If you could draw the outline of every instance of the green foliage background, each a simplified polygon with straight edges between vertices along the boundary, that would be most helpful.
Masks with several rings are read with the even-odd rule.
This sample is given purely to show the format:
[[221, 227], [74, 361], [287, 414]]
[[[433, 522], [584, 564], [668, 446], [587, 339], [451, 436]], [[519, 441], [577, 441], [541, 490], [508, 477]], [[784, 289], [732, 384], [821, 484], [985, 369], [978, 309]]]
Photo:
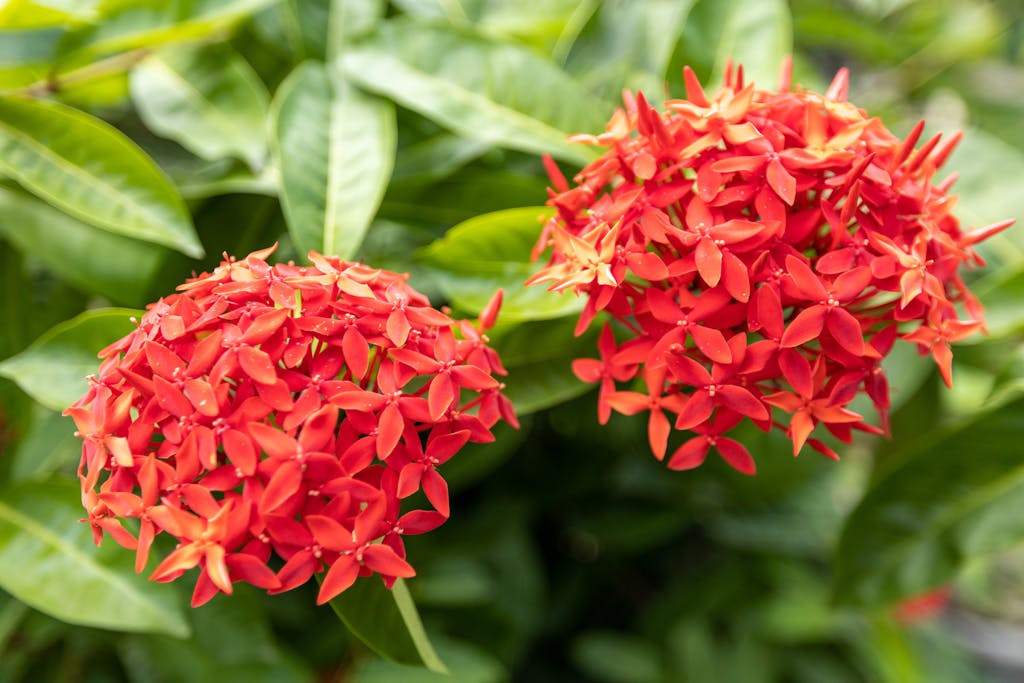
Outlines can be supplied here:
[[[643, 683], [686, 681], [958, 682], [991, 680], [944, 628], [894, 620], [894, 602], [952, 582], [958, 614], [1024, 622], [1024, 307], [1024, 229], [1011, 229], [983, 247], [991, 265], [972, 284], [989, 309], [990, 335], [957, 347], [955, 389], [943, 391], [929, 362], [905, 348], [888, 362], [897, 409], [892, 440], [862, 439], [837, 463], [788, 456], [788, 443], [753, 431], [744, 436], [760, 467], [756, 479], [742, 478], [717, 461], [689, 474], [668, 472], [647, 453], [643, 421], [618, 416], [604, 429], [596, 425], [594, 395], [568, 371], [571, 358], [590, 354], [593, 340], [570, 337], [578, 301], [518, 287], [536, 266], [527, 259], [546, 195], [540, 153], [551, 153], [571, 174], [592, 152], [564, 141], [566, 134], [601, 130], [622, 88], [643, 89], [651, 100], [682, 94], [680, 70], [687, 63], [712, 84], [731, 56], [762, 86], [772, 85], [782, 57], [794, 55], [795, 81], [820, 90], [842, 64], [851, 68], [851, 99], [903, 134], [924, 115], [930, 132], [963, 128], [967, 135], [948, 168], [958, 173], [959, 217], [970, 226], [1024, 215], [1024, 17], [1018, 0], [50, 0], [9, 0], [0, 6], [0, 657], [0, 681], [304, 681], [492, 683], [505, 680]], [[494, 339], [510, 371], [509, 389], [524, 423], [487, 448], [472, 447], [445, 467], [454, 495], [452, 521], [408, 546], [419, 575], [406, 584], [450, 677], [382, 659], [429, 660], [430, 647], [407, 619], [410, 602], [369, 591], [336, 606], [362, 643], [327, 608], [315, 608], [313, 586], [271, 598], [246, 589], [191, 612], [181, 586], [150, 584], [131, 570], [131, 556], [112, 543], [93, 547], [73, 479], [79, 445], [59, 411], [82, 393], [98, 349], [131, 329], [127, 317], [196, 271], [279, 240], [277, 258], [298, 260], [310, 248], [412, 274], [412, 285], [464, 313], [475, 314], [498, 285], [509, 293]]]

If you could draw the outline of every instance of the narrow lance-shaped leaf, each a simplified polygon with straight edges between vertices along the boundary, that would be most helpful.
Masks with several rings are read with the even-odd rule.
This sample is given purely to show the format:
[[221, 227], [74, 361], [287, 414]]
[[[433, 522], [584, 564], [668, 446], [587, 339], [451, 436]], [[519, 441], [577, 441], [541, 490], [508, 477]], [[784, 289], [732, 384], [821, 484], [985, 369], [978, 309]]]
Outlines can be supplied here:
[[33, 193], [80, 219], [115, 233], [172, 247], [190, 256], [200, 257], [203, 251], [183, 201], [166, 176], [144, 152], [121, 132], [97, 118], [61, 104], [4, 96], [0, 101], [0, 172], [15, 179]]
[[141, 316], [143, 312], [131, 309], [108, 308], [90, 310], [52, 328], [22, 352], [0, 363], [0, 374], [17, 383], [24, 391], [41, 404], [54, 410], [62, 411], [81, 396], [88, 388], [87, 375], [94, 373], [98, 365], [97, 352], [135, 328], [130, 316]]
[[195, 48], [166, 50], [148, 57], [135, 68], [131, 75], [131, 90], [136, 107], [145, 124], [156, 133], [174, 140], [198, 156], [212, 161], [232, 155], [243, 159], [253, 168], [259, 168], [265, 160], [267, 149], [265, 126], [269, 97], [259, 77], [243, 57], [227, 45], [212, 45]]
[[0, 491], [0, 587], [28, 605], [66, 622], [122, 631], [157, 633], [186, 637], [190, 629], [182, 613], [175, 592], [162, 585], [150, 582], [133, 571], [133, 555], [109, 540], [99, 549], [94, 545], [90, 525], [77, 522], [83, 515], [77, 483], [67, 479], [55, 478], [27, 483]]
[[41, 261], [56, 275], [82, 290], [104, 296], [117, 303], [141, 304], [144, 291], [168, 252], [161, 247], [108, 232], [79, 221], [34, 198], [11, 190], [0, 188], [0, 212], [6, 217], [0, 223], [0, 234], [23, 253]]
[[444, 674], [449, 673], [429, 640], [409, 591], [402, 579], [398, 579], [389, 591], [380, 580], [372, 578], [358, 581], [329, 603], [338, 616], [354, 634], [375, 652], [388, 659], [404, 664], [423, 666], [432, 671]]
[[592, 158], [591, 150], [565, 141], [567, 134], [601, 131], [612, 107], [592, 96], [556, 65], [521, 46], [491, 42], [439, 26], [426, 26], [409, 21], [395, 20], [384, 23], [372, 38], [350, 48], [339, 59], [345, 74], [360, 86], [386, 96], [464, 136], [532, 153], [546, 153], [581, 164]]
[[306, 62], [295, 70], [278, 89], [272, 112], [273, 148], [280, 171], [282, 204], [291, 234], [301, 254], [311, 249], [345, 258], [352, 258], [356, 253], [379, 205], [393, 167], [397, 134], [394, 108], [391, 103], [361, 92], [321, 63]]
[[136, 0], [106, 0], [97, 7], [97, 20], [93, 23], [68, 33], [60, 47], [60, 53], [64, 56], [74, 55], [86, 58], [104, 54], [141, 48], [151, 48], [168, 42], [199, 39], [223, 30], [245, 17], [273, 4], [279, 0], [149, 0], [143, 3]]
[[900, 465], [874, 485], [848, 519], [837, 550], [836, 599], [845, 604], [883, 605], [952, 581], [967, 559], [1017, 546], [1024, 538], [1024, 464], [1020, 457], [1020, 436], [1024, 431], [1024, 400], [1017, 400], [929, 438], [902, 455]]
[[793, 53], [792, 21], [787, 3], [782, 0], [728, 0], [726, 18], [717, 42], [718, 49], [715, 59], [715, 74], [710, 81], [718, 84], [727, 60], [731, 59], [734, 65], [743, 65], [746, 81], [754, 81], [762, 89], [772, 89], [777, 82], [782, 60]]
[[499, 320], [506, 322], [554, 318], [578, 312], [582, 309], [582, 298], [558, 296], [540, 287], [524, 287], [522, 283], [541, 267], [530, 260], [530, 253], [539, 232], [542, 220], [550, 216], [552, 209], [544, 207], [524, 207], [485, 214], [460, 223], [418, 253], [419, 258], [437, 271], [438, 283], [453, 305], [460, 309], [471, 312], [480, 311], [498, 288], [506, 290]]

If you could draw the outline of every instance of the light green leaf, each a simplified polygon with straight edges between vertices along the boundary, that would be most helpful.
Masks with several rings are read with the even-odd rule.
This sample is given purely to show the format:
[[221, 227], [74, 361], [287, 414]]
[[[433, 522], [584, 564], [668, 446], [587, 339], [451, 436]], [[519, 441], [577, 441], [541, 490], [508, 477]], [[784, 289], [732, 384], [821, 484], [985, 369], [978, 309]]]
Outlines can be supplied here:
[[874, 485], [848, 519], [840, 540], [836, 559], [835, 597], [841, 604], [882, 605], [919, 593], [951, 581], [967, 559], [1009, 548], [1024, 541], [1024, 465], [1021, 461], [1019, 445], [1024, 429], [1024, 401], [1019, 399], [995, 411], [929, 436], [901, 456], [901, 463]]
[[581, 395], [593, 389], [594, 385], [582, 382], [573, 373], [571, 367], [572, 359], [596, 356], [597, 325], [578, 337], [573, 336], [576, 316], [550, 320], [522, 323], [509, 328], [497, 327], [489, 333], [492, 339], [491, 346], [497, 350], [509, 374], [501, 380], [508, 386], [502, 392], [513, 402], [517, 415], [521, 416], [556, 405]]
[[0, 100], [0, 171], [15, 179], [33, 193], [82, 220], [115, 233], [172, 247], [190, 256], [200, 257], [203, 251], [183, 201], [167, 178], [146, 154], [121, 132], [97, 118], [60, 104], [3, 96]]
[[498, 43], [442, 27], [422, 25], [405, 20], [387, 21], [373, 37], [345, 52], [339, 60], [345, 73], [358, 85], [389, 98], [464, 136], [492, 144], [534, 153], [545, 153], [581, 164], [594, 157], [589, 149], [566, 142], [565, 137], [572, 133], [601, 131], [613, 107], [593, 97], [556, 65], [521, 46]]
[[[965, 131], [964, 137], [943, 170], [959, 173], [959, 177], [952, 190], [959, 196], [955, 212], [965, 228], [980, 227], [1007, 219], [1024, 217], [1024, 197], [1019, 191], [1020, 179], [1024, 177], [1024, 153], [979, 128]], [[993, 254], [1001, 261], [1019, 266], [1024, 263], [1024, 230], [1019, 224], [980, 244], [979, 251], [986, 255]]]
[[276, 95], [272, 113], [273, 149], [280, 173], [282, 202], [289, 229], [299, 252], [304, 254], [311, 249], [343, 258], [353, 258], [378, 208], [393, 167], [397, 133], [394, 107], [388, 102], [358, 91], [343, 78], [318, 62], [306, 62], [295, 70], [280, 87]]
[[0, 586], [23, 602], [62, 621], [120, 631], [161, 633], [187, 638], [190, 629], [180, 609], [176, 592], [158, 584], [149, 582], [133, 572], [134, 554], [108, 539], [100, 549], [94, 545], [89, 525], [77, 522], [83, 516], [78, 483], [63, 478], [17, 485], [0, 492]]
[[89, 310], [68, 321], [59, 324], [41, 336], [30, 346], [19, 354], [0, 362], [0, 374], [16, 382], [24, 391], [41, 404], [53, 410], [62, 411], [86, 392], [88, 385], [86, 376], [95, 372], [99, 365], [97, 353], [106, 346], [132, 331], [135, 327], [129, 317], [142, 315], [142, 311], [118, 308]]
[[403, 580], [399, 578], [389, 591], [376, 577], [359, 581], [328, 603], [349, 629], [356, 636], [375, 652], [388, 659], [399, 663], [425, 667], [431, 671], [443, 674], [449, 673], [447, 668], [434, 649], [424, 629], [415, 605]]
[[243, 57], [227, 45], [219, 44], [192, 48], [166, 50], [151, 56], [139, 64], [131, 73], [131, 92], [139, 115], [152, 131], [176, 141], [199, 157], [214, 160], [233, 155], [245, 160], [253, 168], [259, 168], [265, 160], [267, 149], [265, 126], [269, 97], [259, 77]]
[[369, 34], [375, 29], [383, 17], [386, 9], [384, 0], [331, 0], [330, 6], [326, 52], [326, 60], [332, 63], [351, 41]]
[[141, 305], [144, 291], [162, 263], [166, 252], [159, 247], [101, 230], [81, 222], [35, 199], [0, 187], [0, 213], [5, 217], [0, 223], [0, 234], [23, 253], [41, 261], [54, 273], [69, 283], [85, 291], [101, 295], [117, 303]]
[[32, 0], [8, 0], [0, 9], [0, 26], [11, 29], [17, 29], [53, 27], [62, 27], [67, 24], [95, 20], [94, 6], [98, 3], [93, 0], [62, 2], [36, 2]]
[[650, 102], [659, 102], [662, 96], [669, 63], [684, 28], [688, 14], [695, 0], [608, 0], [601, 3], [595, 23], [596, 29], [580, 37], [569, 56], [568, 68], [575, 73], [580, 73], [585, 84], [616, 98], [624, 87], [634, 91], [642, 90]]
[[280, 0], [150, 0], [143, 2], [136, 0], [103, 0], [97, 8], [98, 22], [68, 34], [60, 48], [60, 53], [70, 59], [81, 58], [86, 59], [104, 54], [142, 48], [149, 49], [168, 42], [199, 39], [225, 30], [244, 17], [275, 3]]
[[546, 291], [545, 286], [523, 287], [524, 282], [542, 266], [530, 260], [530, 253], [540, 233], [542, 222], [551, 215], [551, 209], [544, 207], [526, 207], [495, 212], [472, 218], [455, 226], [442, 238], [425, 247], [418, 254], [422, 261], [437, 271], [439, 285], [455, 308], [475, 314], [484, 307], [497, 289], [504, 288], [504, 300], [499, 319], [503, 323], [554, 318], [582, 311], [583, 300], [570, 294], [560, 295]]
[[75, 428], [74, 422], [58, 413], [32, 402], [32, 417], [29, 428], [22, 433], [10, 456], [12, 459], [10, 471], [10, 482], [16, 482], [47, 477], [65, 467], [72, 466], [78, 462], [82, 449], [82, 440], [74, 436]]
[[58, 42], [63, 34], [62, 30], [55, 28], [21, 29], [16, 30], [0, 22], [3, 28], [0, 32], [0, 91], [18, 89], [46, 79], [51, 69]]
[[718, 88], [727, 60], [731, 59], [734, 66], [743, 65], [746, 82], [755, 82], [760, 88], [769, 89], [775, 87], [783, 58], [793, 54], [792, 18], [786, 0], [728, 0], [725, 21], [717, 41], [714, 71], [711, 81], [713, 88]]

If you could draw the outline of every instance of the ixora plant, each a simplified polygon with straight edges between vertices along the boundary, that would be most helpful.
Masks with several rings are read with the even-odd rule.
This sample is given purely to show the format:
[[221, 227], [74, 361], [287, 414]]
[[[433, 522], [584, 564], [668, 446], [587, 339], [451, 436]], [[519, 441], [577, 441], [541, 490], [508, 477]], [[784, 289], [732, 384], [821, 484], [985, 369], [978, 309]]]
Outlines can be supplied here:
[[[603, 155], [580, 172], [571, 188], [553, 162], [547, 164], [555, 188], [548, 203], [557, 210], [542, 231], [534, 256], [552, 246], [550, 262], [528, 281], [587, 295], [576, 333], [582, 333], [604, 312], [598, 359], [578, 359], [572, 368], [581, 380], [600, 383], [598, 421], [606, 423], [612, 410], [630, 415], [649, 411], [649, 445], [657, 459], [665, 459], [671, 428], [696, 432], [667, 458], [670, 469], [688, 469], [702, 465], [712, 447], [738, 471], [753, 475], [756, 463], [744, 445], [726, 435], [744, 419], [764, 430], [784, 429], [797, 455], [805, 444], [834, 459], [835, 450], [811, 435], [819, 424], [843, 442], [850, 442], [853, 430], [888, 433], [889, 389], [881, 363], [898, 339], [916, 344], [922, 354], [931, 354], [947, 386], [952, 384], [950, 344], [984, 328], [982, 308], [960, 276], [961, 264], [984, 264], [973, 245], [1013, 224], [1010, 220], [965, 232], [952, 212], [956, 197], [947, 193], [955, 175], [940, 181], [934, 177], [961, 137], [934, 137], [918, 148], [923, 121], [903, 140], [847, 100], [847, 70], [839, 71], [825, 95], [793, 87], [787, 63], [777, 92], [745, 84], [742, 67], [725, 71], [723, 88], [709, 97], [689, 68], [684, 69], [687, 99], [668, 100], [662, 113], [629, 92], [602, 135], [575, 135], [576, 141], [607, 148]], [[880, 417], [876, 426], [849, 407], [864, 391]], [[619, 389], [619, 383], [642, 377], [647, 392]]]
[[[435, 309], [398, 274], [311, 253], [312, 266], [268, 265], [272, 247], [238, 261], [227, 259], [211, 273], [188, 280], [176, 293], [151, 305], [135, 330], [99, 353], [104, 360], [87, 393], [65, 412], [75, 420], [83, 445], [79, 472], [83, 501], [97, 544], [106, 535], [136, 552], [136, 571], [143, 572], [156, 537], [165, 532], [178, 543], [153, 571], [152, 580], [171, 581], [196, 566], [200, 568], [191, 604], [198, 607], [240, 580], [277, 594], [297, 587], [325, 568], [317, 603], [327, 602], [351, 586], [359, 576], [380, 575], [387, 586], [416, 572], [406, 559], [402, 536], [432, 531], [449, 517], [448, 487], [436, 469], [469, 442], [493, 441], [491, 429], [500, 419], [517, 426], [516, 418], [496, 376], [506, 372], [482, 333], [493, 325], [502, 300], [500, 290], [475, 325]], [[421, 489], [432, 509], [402, 509], [404, 501]], [[121, 523], [129, 518], [138, 524], [134, 534]]]

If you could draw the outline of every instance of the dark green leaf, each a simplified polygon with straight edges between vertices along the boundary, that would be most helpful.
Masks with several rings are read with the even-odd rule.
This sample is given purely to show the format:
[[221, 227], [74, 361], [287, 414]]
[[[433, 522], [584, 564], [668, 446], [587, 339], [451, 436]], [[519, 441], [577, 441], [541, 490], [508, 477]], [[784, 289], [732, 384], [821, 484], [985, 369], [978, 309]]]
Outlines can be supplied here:
[[566, 142], [565, 136], [577, 132], [600, 132], [613, 108], [592, 96], [553, 63], [520, 46], [498, 43], [436, 26], [426, 26], [405, 20], [387, 21], [373, 37], [341, 55], [342, 70], [357, 84], [387, 97], [463, 135], [492, 144], [535, 153], [545, 153], [574, 162], [585, 162], [593, 156], [586, 148]]
[[176, 190], [148, 156], [121, 132], [97, 118], [56, 103], [3, 96], [0, 100], [0, 170], [52, 204], [85, 221], [115, 233], [172, 247], [192, 256], [202, 256], [202, 250], [183, 202]]
[[525, 207], [486, 214], [455, 225], [445, 236], [418, 252], [423, 261], [438, 271], [438, 283], [455, 307], [471, 313], [479, 313], [498, 288], [505, 288], [504, 301], [499, 319], [504, 322], [513, 322], [561, 317], [582, 310], [582, 299], [568, 294], [562, 296], [548, 292], [544, 286], [524, 287], [523, 282], [539, 269], [540, 263], [530, 262], [530, 252], [538, 237], [543, 220], [550, 216], [551, 210], [544, 207]]
[[328, 603], [351, 631], [377, 654], [399, 663], [425, 667], [431, 671], [444, 674], [449, 671], [434, 649], [424, 629], [415, 605], [403, 580], [399, 578], [389, 591], [381, 581], [372, 577], [358, 582]]
[[141, 311], [130, 309], [107, 308], [87, 311], [49, 330], [24, 351], [0, 363], [0, 374], [11, 379], [38, 402], [53, 410], [62, 411], [86, 392], [88, 386], [86, 376], [95, 372], [99, 365], [97, 354], [101, 349], [132, 331], [135, 327], [129, 317], [142, 315]]
[[379, 659], [366, 660], [358, 665], [352, 675], [351, 683], [501, 683], [508, 680], [508, 674], [497, 660], [490, 654], [478, 648], [465, 643], [448, 639], [438, 639], [438, 649], [450, 668], [450, 673], [439, 673], [421, 668], [412, 668]]
[[159, 247], [98, 229], [78, 221], [38, 200], [0, 187], [0, 212], [5, 217], [0, 223], [0, 234], [25, 254], [42, 262], [56, 275], [82, 290], [101, 295], [117, 303], [142, 305], [141, 295], [159, 267], [165, 252]]
[[662, 666], [659, 649], [653, 644], [636, 636], [611, 632], [594, 632], [583, 633], [573, 644], [572, 655], [577, 667], [597, 680], [609, 683], [658, 683], [663, 680]]
[[571, 368], [572, 359], [583, 357], [596, 357], [596, 329], [592, 326], [591, 330], [578, 337], [574, 337], [575, 316], [520, 324], [506, 330], [496, 329], [491, 332], [494, 348], [498, 351], [509, 374], [503, 381], [507, 386], [503, 393], [511, 399], [518, 415], [524, 415], [559, 404], [589, 391], [593, 386], [577, 379]]
[[139, 64], [131, 73], [131, 90], [138, 113], [151, 131], [176, 141], [199, 157], [214, 160], [233, 155], [245, 160], [253, 168], [259, 168], [265, 160], [267, 149], [265, 126], [269, 97], [258, 75], [240, 55], [229, 47], [223, 44], [168, 50], [152, 55]]
[[1019, 442], [1024, 429], [1024, 401], [1018, 400], [933, 436], [909, 450], [898, 467], [876, 483], [849, 517], [837, 550], [836, 600], [846, 604], [879, 605], [914, 595], [952, 580], [967, 558], [1008, 548], [1024, 540], [1024, 471], [1019, 454]]
[[183, 637], [188, 635], [189, 627], [180, 610], [176, 593], [167, 587], [147, 581], [133, 572], [134, 554], [108, 540], [101, 549], [95, 547], [89, 525], [77, 522], [83, 515], [78, 484], [70, 480], [53, 479], [19, 485], [0, 492], [0, 586], [25, 603], [66, 622], [123, 631], [162, 633]]
[[280, 171], [282, 204], [296, 248], [303, 254], [311, 249], [343, 258], [352, 258], [356, 253], [379, 205], [392, 170], [396, 143], [395, 108], [388, 102], [361, 92], [320, 63], [306, 62], [295, 70], [281, 86], [275, 97], [272, 125], [274, 151]]

